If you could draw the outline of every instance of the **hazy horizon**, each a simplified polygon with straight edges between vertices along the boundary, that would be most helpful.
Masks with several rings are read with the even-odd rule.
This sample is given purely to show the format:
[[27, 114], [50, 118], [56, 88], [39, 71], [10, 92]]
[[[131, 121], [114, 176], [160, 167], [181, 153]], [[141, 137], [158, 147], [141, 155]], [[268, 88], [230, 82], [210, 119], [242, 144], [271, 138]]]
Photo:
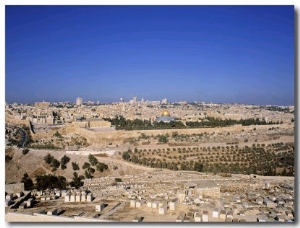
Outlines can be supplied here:
[[9, 103], [32, 103], [43, 100], [52, 102], [65, 101], [75, 102], [76, 97], [82, 97], [84, 101], [116, 102], [122, 97], [126, 102], [135, 96], [147, 100], [159, 100], [166, 98], [171, 101], [203, 101], [209, 103], [232, 103], [266, 105], [294, 105], [294, 6], [5, 6], [5, 41], [5, 100]]

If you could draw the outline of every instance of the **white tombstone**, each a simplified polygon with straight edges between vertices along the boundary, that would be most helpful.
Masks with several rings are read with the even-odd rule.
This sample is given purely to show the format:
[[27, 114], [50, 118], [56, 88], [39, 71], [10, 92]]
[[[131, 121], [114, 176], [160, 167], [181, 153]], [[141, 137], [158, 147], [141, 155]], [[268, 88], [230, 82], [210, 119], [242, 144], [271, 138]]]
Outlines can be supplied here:
[[55, 194], [55, 196], [60, 197], [61, 196], [61, 192], [60, 191], [56, 191]]
[[82, 192], [81, 197], [81, 202], [83, 202], [87, 201], [87, 194], [84, 192]]
[[152, 208], [158, 208], [158, 202], [156, 201], [155, 200], [152, 204]]
[[142, 217], [138, 217], [138, 216], [134, 218], [133, 221], [134, 222], [141, 222], [142, 221]]
[[194, 217], [194, 221], [197, 222], [201, 222], [201, 217], [199, 212], [195, 212]]
[[64, 198], [64, 202], [70, 202], [70, 195], [68, 194], [66, 194]]
[[47, 215], [57, 215], [58, 210], [56, 209], [52, 210], [51, 210], [47, 212]]
[[86, 201], [88, 202], [92, 202], [92, 197], [93, 199], [92, 193], [88, 193]]
[[16, 194], [18, 198], [22, 197], [24, 194], [22, 191], [20, 192], [19, 192]]
[[233, 219], [233, 213], [234, 212], [230, 211], [227, 213], [227, 217], [225, 218], [228, 218]]
[[169, 209], [174, 211], [175, 209], [176, 211], [176, 202], [172, 201], [170, 202], [169, 203]]
[[219, 209], [217, 208], [215, 208], [212, 213], [212, 217], [217, 218], [219, 217]]
[[11, 193], [9, 194], [7, 194], [5, 199], [8, 200], [14, 199], [13, 198], [13, 194]]
[[81, 194], [77, 194], [75, 197], [75, 201], [77, 202], [81, 202]]
[[163, 206], [159, 207], [158, 213], [161, 214], [165, 214], [167, 210], [167, 207], [166, 206]]
[[147, 207], [151, 207], [150, 208], [152, 207], [152, 202], [150, 201], [147, 202]]
[[70, 202], [75, 202], [76, 198], [76, 197], [74, 193], [70, 195]]
[[142, 206], [143, 202], [142, 204], [142, 201], [137, 201], [136, 204], [137, 209], [138, 208]]
[[135, 208], [136, 206], [136, 201], [134, 200], [130, 200], [130, 207], [131, 207]]
[[96, 206], [96, 211], [98, 212], [103, 210], [105, 205], [103, 204], [105, 203], [101, 203], [97, 205]]
[[34, 199], [33, 198], [29, 198], [26, 202], [26, 204], [27, 208], [31, 207], [33, 205]]
[[204, 222], [208, 222], [208, 211], [203, 211], [202, 216], [202, 221]]

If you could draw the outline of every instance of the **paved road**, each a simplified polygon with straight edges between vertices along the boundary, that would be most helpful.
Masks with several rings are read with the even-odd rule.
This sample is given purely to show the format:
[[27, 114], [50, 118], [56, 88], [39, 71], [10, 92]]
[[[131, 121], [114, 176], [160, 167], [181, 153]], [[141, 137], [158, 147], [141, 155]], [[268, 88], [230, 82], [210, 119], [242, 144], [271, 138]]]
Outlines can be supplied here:
[[11, 125], [9, 125], [5, 126], [13, 129], [17, 129], [22, 135], [22, 137], [18, 144], [19, 146], [20, 144], [22, 148], [24, 148], [27, 137], [26, 131], [21, 128], [17, 126]]

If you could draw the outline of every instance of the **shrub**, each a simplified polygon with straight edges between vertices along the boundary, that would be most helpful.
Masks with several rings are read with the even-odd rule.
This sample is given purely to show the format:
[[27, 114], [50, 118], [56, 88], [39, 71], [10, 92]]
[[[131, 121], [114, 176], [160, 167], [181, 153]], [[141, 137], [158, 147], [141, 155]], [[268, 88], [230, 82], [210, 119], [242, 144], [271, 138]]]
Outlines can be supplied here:
[[72, 162], [72, 166], [73, 170], [79, 170], [80, 169], [78, 164], [76, 162]]
[[49, 152], [44, 158], [44, 160], [47, 164], [51, 164], [51, 163], [54, 158]]
[[106, 170], [107, 168], [108, 170], [108, 166], [104, 163], [100, 163], [102, 162], [98, 163], [96, 167], [98, 171], [102, 172]]
[[22, 151], [23, 155], [26, 155], [30, 150], [26, 148], [27, 149], [23, 149]]
[[92, 166], [94, 166], [98, 164], [98, 161], [96, 157], [90, 154], [89, 154], [88, 158], [90, 163], [91, 163]]
[[70, 158], [65, 155], [61, 158], [61, 163], [60, 161], [61, 165], [61, 169], [63, 170], [67, 168], [66, 164], [70, 161]]
[[82, 167], [84, 169], [85, 169], [90, 167], [90, 163], [85, 162]]
[[122, 179], [120, 178], [115, 178], [115, 182], [122, 182]]

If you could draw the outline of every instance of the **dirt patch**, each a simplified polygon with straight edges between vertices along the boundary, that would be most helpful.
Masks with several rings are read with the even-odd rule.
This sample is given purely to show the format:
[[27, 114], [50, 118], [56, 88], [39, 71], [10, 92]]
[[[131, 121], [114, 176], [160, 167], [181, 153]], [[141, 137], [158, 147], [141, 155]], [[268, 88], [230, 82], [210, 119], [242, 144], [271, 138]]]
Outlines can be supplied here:
[[42, 175], [46, 174], [47, 173], [44, 168], [40, 167], [38, 167], [31, 175], [30, 173], [30, 178], [35, 178], [35, 176]]

